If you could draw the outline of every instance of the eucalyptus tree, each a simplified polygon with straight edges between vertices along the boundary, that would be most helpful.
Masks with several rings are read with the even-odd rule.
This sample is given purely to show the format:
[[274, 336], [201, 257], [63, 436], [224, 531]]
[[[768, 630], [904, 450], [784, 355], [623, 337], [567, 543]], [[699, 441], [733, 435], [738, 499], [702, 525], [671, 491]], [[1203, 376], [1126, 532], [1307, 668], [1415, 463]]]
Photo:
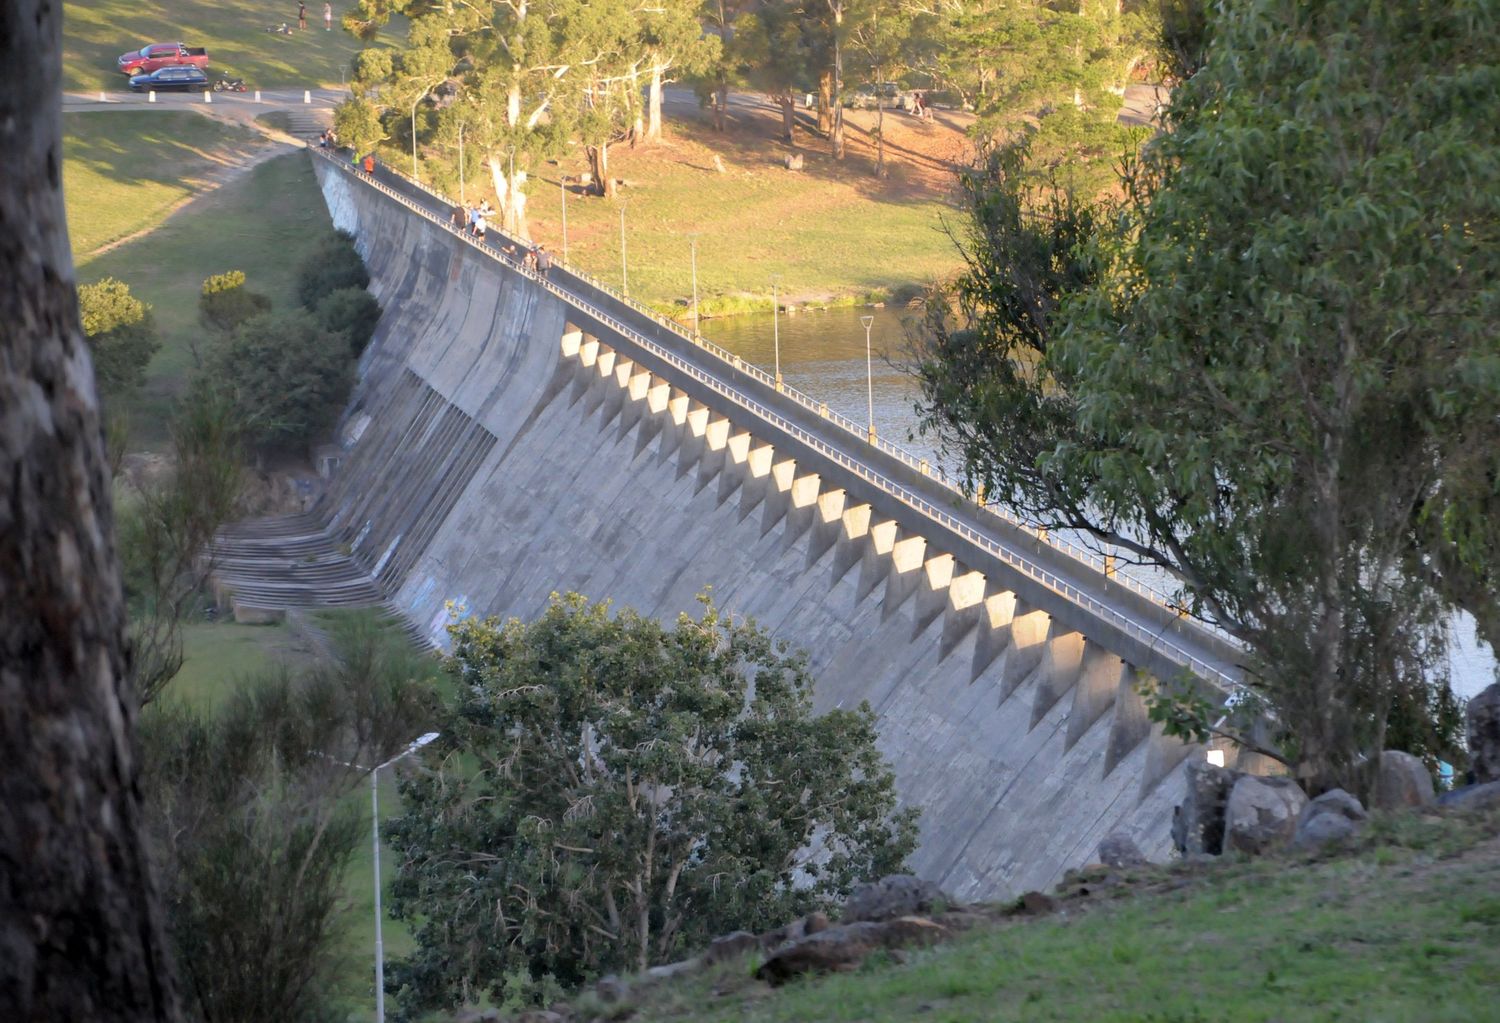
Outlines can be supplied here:
[[817, 48], [799, 0], [768, 0], [756, 9], [740, 16], [730, 53], [748, 86], [765, 94], [776, 103], [782, 118], [782, 139], [790, 144], [794, 139], [796, 94], [799, 87], [816, 78], [819, 70]]
[[660, 140], [662, 128], [662, 102], [664, 85], [686, 75], [700, 74], [716, 64], [723, 45], [718, 34], [705, 32], [699, 17], [698, 0], [657, 0], [652, 5], [637, 8], [637, 51], [645, 66], [648, 79], [646, 117], [643, 131], [637, 129], [637, 136], [653, 142]]
[[877, 177], [885, 177], [885, 161], [884, 129], [886, 99], [878, 84], [894, 77], [899, 69], [906, 65], [915, 19], [915, 10], [904, 0], [858, 0], [851, 17], [848, 35], [848, 51], [868, 82], [876, 85], [877, 122], [873, 131], [877, 155], [875, 173]]
[[[1489, 106], [1497, 84], [1494, 5], [1475, 1], [1431, 11], [1337, 0], [1312, 10], [1289, 0], [1258, 0], [1214, 10], [1209, 60], [1174, 93], [1164, 132], [1127, 168], [1119, 210], [1089, 213], [1025, 177], [1024, 154], [994, 157], [970, 190], [969, 268], [959, 284], [960, 323], [934, 316], [922, 345], [927, 415], [974, 482], [1047, 527], [1079, 530], [1177, 577], [1183, 608], [1245, 641], [1248, 692], [1270, 707], [1277, 732], [1262, 744], [1316, 787], [1362, 785], [1361, 765], [1382, 749], [1396, 713], [1438, 714], [1446, 704], [1445, 607], [1458, 602], [1492, 614], [1494, 546], [1494, 409], [1500, 406], [1494, 319], [1500, 295], [1495, 196], [1500, 194], [1500, 130]], [[1201, 739], [1220, 726], [1221, 709], [1167, 679], [1153, 697], [1155, 715], [1180, 733]], [[1436, 719], [1427, 722], [1431, 753], [1452, 739]], [[1455, 562], [1470, 573], [1464, 586], [1432, 575]], [[1050, 239], [1070, 223], [1077, 239]], [[1396, 734], [1422, 732], [1396, 721]]]

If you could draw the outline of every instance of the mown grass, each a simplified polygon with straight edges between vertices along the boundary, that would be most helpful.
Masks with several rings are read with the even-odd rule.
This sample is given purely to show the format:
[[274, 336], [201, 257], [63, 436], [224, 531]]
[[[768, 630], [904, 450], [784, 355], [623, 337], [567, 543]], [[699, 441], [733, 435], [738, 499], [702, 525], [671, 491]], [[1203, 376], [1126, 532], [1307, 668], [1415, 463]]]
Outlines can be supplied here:
[[[628, 182], [615, 202], [587, 196], [570, 183], [566, 199], [568, 261], [618, 289], [622, 283], [620, 210], [624, 213], [630, 297], [674, 315], [686, 315], [691, 301], [694, 234], [700, 315], [720, 315], [769, 310], [773, 277], [779, 277], [780, 296], [796, 303], [837, 304], [878, 299], [948, 275], [960, 260], [942, 222], [953, 207], [932, 189], [894, 175], [884, 182], [871, 177], [858, 159], [839, 166], [820, 152], [806, 152], [807, 170], [791, 173], [777, 162], [784, 151], [776, 142], [746, 134], [723, 137], [692, 121], [672, 123], [668, 144], [658, 147], [616, 147], [611, 156], [612, 173]], [[527, 212], [532, 235], [561, 256], [564, 196], [558, 176], [573, 178], [583, 169], [580, 159], [565, 158], [560, 164], [546, 164], [530, 180]], [[433, 151], [421, 174], [447, 194], [458, 195], [458, 181], [441, 161], [453, 156]], [[411, 158], [393, 140], [383, 154], [393, 167], [407, 173]], [[472, 201], [486, 183], [470, 180], [466, 193]], [[719, 174], [711, 161], [718, 154], [727, 170]]]
[[1294, 856], [1227, 865], [1168, 890], [1122, 896], [1112, 901], [1044, 920], [1003, 925], [970, 934], [950, 945], [910, 953], [905, 964], [882, 958], [855, 972], [790, 985], [774, 993], [745, 981], [742, 968], [659, 989], [643, 998], [631, 1018], [638, 1021], [861, 1021], [865, 1023], [1089, 1020], [1093, 1023], [1231, 1021], [1469, 1021], [1495, 1018], [1495, 979], [1500, 973], [1500, 814], [1457, 822], [1406, 817], [1377, 822], [1374, 835], [1359, 853], [1309, 862]]
[[212, 710], [220, 704], [239, 682], [269, 670], [292, 653], [286, 629], [279, 625], [245, 625], [227, 621], [215, 622], [197, 621], [183, 626], [184, 658], [182, 670], [169, 683], [164, 695], [182, 701], [197, 709]]
[[224, 164], [229, 151], [258, 137], [244, 127], [218, 121], [192, 111], [91, 112], [66, 115], [63, 174], [70, 240], [76, 264], [85, 268], [95, 252], [103, 246], [161, 223], [173, 208], [210, 186], [212, 174]]
[[[213, 274], [236, 269], [245, 271], [249, 287], [270, 297], [277, 308], [295, 306], [295, 276], [299, 262], [332, 228], [306, 154], [291, 153], [262, 163], [178, 211], [155, 230], [89, 261], [78, 274], [82, 284], [110, 275], [127, 282], [136, 296], [152, 305], [163, 346], [149, 365], [146, 384], [128, 414], [133, 448], [162, 445], [171, 403], [181, 392], [193, 368], [195, 346], [201, 350], [204, 341], [197, 317], [197, 302], [203, 279]], [[75, 199], [69, 192], [70, 215]]]
[[[340, 27], [339, 20], [353, 6], [350, 0], [334, 0], [334, 31], [324, 31], [321, 0], [308, 2], [309, 30], [296, 32], [296, 3], [285, 0], [271, 4], [242, 0], [177, 0], [170, 4], [136, 0], [71, 0], [64, 5], [64, 88], [69, 91], [123, 91], [127, 79], [115, 69], [117, 57], [152, 42], [176, 42], [207, 47], [211, 73], [229, 73], [246, 79], [251, 88], [339, 86], [355, 54], [364, 44]], [[405, 34], [405, 19], [396, 19], [382, 34], [391, 39]], [[294, 30], [290, 37], [265, 31], [286, 20]]]

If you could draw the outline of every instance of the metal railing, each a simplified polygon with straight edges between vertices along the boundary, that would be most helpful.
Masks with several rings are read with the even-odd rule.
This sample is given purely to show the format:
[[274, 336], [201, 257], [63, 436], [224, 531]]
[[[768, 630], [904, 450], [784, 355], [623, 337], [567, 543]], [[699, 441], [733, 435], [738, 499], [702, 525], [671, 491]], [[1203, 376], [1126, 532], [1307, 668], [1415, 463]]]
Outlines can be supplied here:
[[[1163, 635], [1162, 629], [1131, 617], [992, 538], [977, 527], [873, 469], [847, 451], [822, 439], [754, 398], [606, 312], [467, 233], [422, 204], [330, 153], [313, 148], [313, 152], [445, 229], [475, 249], [500, 261], [689, 377], [803, 443], [826, 458], [960, 536], [1023, 575], [1095, 615], [1206, 680], [1234, 690], [1240, 681], [1231, 671], [1207, 661]], [[1164, 594], [1129, 577], [1106, 576], [1103, 559], [1070, 543], [1042, 535], [1005, 510], [976, 504], [943, 475], [934, 476], [926, 461], [887, 441], [869, 439], [867, 429], [786, 385], [778, 388], [772, 375], [622, 295], [591, 276], [569, 266], [568, 272], [676, 335], [682, 341], [709, 352], [737, 372], [745, 373], [785, 395], [847, 432], [857, 444], [872, 445], [943, 484], [978, 511], [987, 512], [1036, 537], [1038, 541], [1079, 563], [1080, 567], [1147, 598], [1175, 614], [1184, 627], [1215, 635], [1217, 631], [1182, 618], [1182, 611]], [[388, 167], [380, 169], [451, 209], [454, 203]]]

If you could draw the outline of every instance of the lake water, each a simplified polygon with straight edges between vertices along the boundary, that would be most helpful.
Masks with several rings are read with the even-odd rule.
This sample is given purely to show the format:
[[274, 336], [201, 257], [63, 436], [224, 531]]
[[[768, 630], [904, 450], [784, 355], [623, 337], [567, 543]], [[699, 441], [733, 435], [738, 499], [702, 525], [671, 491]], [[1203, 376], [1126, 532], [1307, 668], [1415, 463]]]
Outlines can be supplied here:
[[[942, 464], [932, 438], [918, 436], [915, 406], [920, 393], [913, 379], [900, 369], [906, 347], [905, 310], [845, 308], [783, 315], [779, 316], [780, 366], [785, 383], [829, 405], [830, 409], [862, 423], [867, 421], [873, 395], [873, 418], [878, 434], [937, 464]], [[703, 320], [702, 332], [707, 338], [768, 371], [773, 371], [776, 349], [772, 316], [766, 314]], [[1472, 619], [1462, 614], [1454, 620], [1449, 657], [1454, 690], [1461, 696], [1472, 696], [1495, 680], [1495, 658], [1477, 639]], [[874, 316], [870, 331], [871, 373], [866, 372], [866, 336], [861, 316]], [[1146, 577], [1141, 580], [1165, 589], [1164, 580]]]

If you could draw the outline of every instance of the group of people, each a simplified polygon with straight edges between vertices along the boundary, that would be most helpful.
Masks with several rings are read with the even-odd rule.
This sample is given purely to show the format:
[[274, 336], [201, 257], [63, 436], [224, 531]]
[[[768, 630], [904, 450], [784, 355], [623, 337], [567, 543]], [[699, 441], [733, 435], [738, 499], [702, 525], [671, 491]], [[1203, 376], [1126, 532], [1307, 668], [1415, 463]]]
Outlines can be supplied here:
[[[477, 206], [454, 206], [450, 220], [454, 229], [467, 234], [479, 241], [484, 240], [488, 226], [488, 219], [493, 217], [495, 212], [487, 200]], [[525, 249], [523, 253], [514, 242], [507, 242], [500, 250], [503, 256], [511, 262], [546, 277], [554, 263], [552, 255], [542, 243]]]
[[325, 149], [337, 149], [339, 145], [335, 131], [330, 127], [319, 134], [318, 147]]
[[[305, 2], [299, 2], [298, 9], [298, 26], [300, 30], [307, 30], [307, 6]], [[333, 16], [331, 2], [325, 2], [323, 6], [323, 19], [325, 23], [325, 31], [331, 31]]]

